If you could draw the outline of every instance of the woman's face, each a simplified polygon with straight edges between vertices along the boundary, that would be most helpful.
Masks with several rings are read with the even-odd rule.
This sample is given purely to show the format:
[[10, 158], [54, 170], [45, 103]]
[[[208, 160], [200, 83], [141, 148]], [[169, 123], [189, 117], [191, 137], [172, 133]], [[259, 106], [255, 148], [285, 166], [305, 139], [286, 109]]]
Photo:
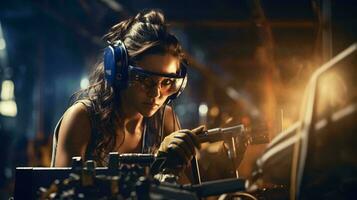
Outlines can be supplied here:
[[[155, 114], [158, 109], [163, 105], [167, 98], [170, 94], [165, 91], [165, 85], [169, 80], [168, 78], [157, 76], [151, 76], [149, 82], [151, 83], [150, 86], [144, 86], [142, 81], [138, 80], [134, 81], [129, 81], [128, 88], [122, 92], [122, 96], [123, 108], [133, 114], [139, 113], [145, 117], [149, 117]], [[140, 67], [146, 71], [163, 74], [176, 74], [179, 68], [179, 59], [169, 54], [153, 54], [145, 56], [141, 60], [136, 62], [136, 66]]]

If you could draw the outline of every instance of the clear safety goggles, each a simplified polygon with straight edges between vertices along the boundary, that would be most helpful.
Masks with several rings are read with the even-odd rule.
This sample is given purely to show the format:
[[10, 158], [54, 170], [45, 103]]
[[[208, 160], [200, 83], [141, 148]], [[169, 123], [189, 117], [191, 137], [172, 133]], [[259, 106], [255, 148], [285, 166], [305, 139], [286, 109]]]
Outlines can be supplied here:
[[128, 69], [128, 76], [129, 74], [128, 80], [130, 85], [137, 85], [145, 91], [149, 91], [153, 89], [158, 87], [162, 95], [171, 95], [178, 92], [185, 82], [186, 74], [186, 67], [181, 65], [179, 72], [175, 74], [158, 73], [145, 70], [140, 67], [135, 67], [129, 64]]

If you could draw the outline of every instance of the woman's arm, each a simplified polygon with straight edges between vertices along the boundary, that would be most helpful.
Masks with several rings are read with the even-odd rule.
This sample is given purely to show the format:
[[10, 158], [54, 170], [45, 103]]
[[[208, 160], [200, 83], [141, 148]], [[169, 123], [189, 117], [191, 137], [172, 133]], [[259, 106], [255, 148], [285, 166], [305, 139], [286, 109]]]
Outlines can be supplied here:
[[83, 158], [85, 155], [86, 148], [90, 140], [91, 131], [91, 127], [90, 120], [88, 113], [85, 106], [80, 103], [76, 103], [68, 109], [64, 115], [63, 120], [59, 129], [57, 144], [57, 150], [55, 160], [55, 167], [67, 167], [71, 165], [71, 158], [74, 156], [80, 156]]

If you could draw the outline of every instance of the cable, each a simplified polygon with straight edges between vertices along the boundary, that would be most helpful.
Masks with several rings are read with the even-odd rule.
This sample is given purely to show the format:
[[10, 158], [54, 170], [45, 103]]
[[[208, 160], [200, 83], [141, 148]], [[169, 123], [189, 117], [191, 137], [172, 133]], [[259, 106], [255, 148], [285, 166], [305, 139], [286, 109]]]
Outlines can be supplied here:
[[172, 112], [174, 123], [174, 130], [176, 130], [176, 125], [179, 127], [177, 127], [179, 130], [182, 129], [180, 124], [178, 120], [177, 121], [177, 116], [174, 110], [174, 106], [172, 106]]
[[163, 112], [161, 116], [162, 116], [160, 128], [160, 134], [159, 132], [160, 142], [161, 142], [163, 141], [164, 131], [165, 113], [165, 112], [167, 104], [165, 103], [163, 107]]

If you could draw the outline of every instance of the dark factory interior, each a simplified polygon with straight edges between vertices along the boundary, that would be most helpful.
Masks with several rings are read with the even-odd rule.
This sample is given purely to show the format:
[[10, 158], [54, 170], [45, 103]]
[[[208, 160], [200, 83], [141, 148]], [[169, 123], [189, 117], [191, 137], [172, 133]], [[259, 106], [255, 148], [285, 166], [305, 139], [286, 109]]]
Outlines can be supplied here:
[[[352, 199], [356, 194], [357, 177], [356, 140], [356, 113], [357, 107], [356, 80], [357, 2], [350, 0], [315, 0], [293, 1], [271, 0], [202, 1], [192, 0], [171, 1], [159, 0], [90, 0], [57, 1], [43, 0], [32, 1], [18, 0], [0, 1], [0, 78], [1, 82], [0, 119], [0, 199], [16, 198], [16, 188], [23, 179], [17, 177], [17, 167], [50, 167], [54, 128], [70, 104], [71, 97], [75, 92], [88, 86], [90, 72], [98, 61], [102, 59], [104, 50], [108, 45], [103, 37], [113, 25], [146, 9], [160, 9], [164, 14], [168, 27], [181, 43], [187, 62], [187, 88], [171, 105], [183, 129], [192, 129], [203, 124], [207, 129], [231, 127], [240, 124], [252, 133], [247, 147], [242, 149], [239, 136], [212, 143], [204, 143], [197, 154], [200, 182], [218, 181], [233, 178], [248, 180], [259, 189], [245, 188], [237, 193], [241, 199]], [[206, 199], [225, 199], [216, 194]], [[226, 144], [226, 151], [221, 150], [222, 142]], [[322, 107], [329, 103], [328, 112]], [[157, 197], [149, 196], [153, 199], [167, 199]]]

